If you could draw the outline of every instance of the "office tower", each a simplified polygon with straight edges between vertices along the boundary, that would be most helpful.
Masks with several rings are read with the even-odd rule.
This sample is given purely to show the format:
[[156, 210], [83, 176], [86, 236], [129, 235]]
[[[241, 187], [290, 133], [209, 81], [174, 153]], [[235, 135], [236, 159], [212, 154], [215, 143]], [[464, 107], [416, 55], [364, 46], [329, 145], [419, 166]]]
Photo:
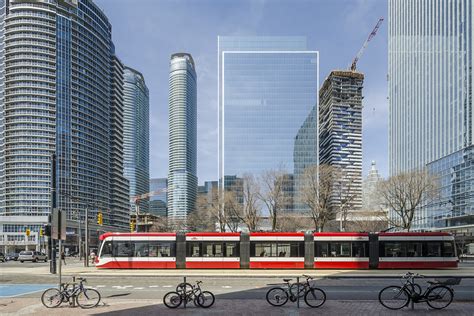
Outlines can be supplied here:
[[294, 152], [293, 156], [294, 164], [294, 185], [295, 195], [293, 201], [295, 210], [304, 210], [307, 208], [303, 201], [303, 195], [302, 191], [305, 185], [305, 169], [312, 166], [318, 165], [318, 155], [319, 151], [318, 146], [318, 112], [317, 114], [318, 107], [315, 105], [301, 126], [294, 140]]
[[161, 216], [167, 216], [167, 193], [168, 183], [167, 178], [151, 178], [150, 181], [150, 192], [152, 192], [152, 196], [150, 197], [149, 206], [149, 212], [154, 215]]
[[363, 204], [362, 208], [366, 211], [380, 211], [382, 207], [380, 198], [378, 198], [377, 187], [381, 180], [383, 180], [378, 171], [375, 161], [371, 161], [371, 168], [367, 176], [363, 182], [362, 198]]
[[197, 79], [195, 65], [192, 56], [187, 53], [176, 53], [171, 56], [169, 81], [170, 85], [169, 98], [169, 165], [168, 188], [168, 216], [170, 224], [184, 224], [186, 220], [187, 214], [195, 209], [197, 193], [197, 175], [196, 173], [197, 157]]
[[112, 225], [120, 223], [121, 227], [129, 224], [130, 216], [129, 189], [129, 183], [124, 174], [124, 137], [123, 133], [124, 127], [124, 91], [123, 87], [124, 67], [122, 62], [115, 56], [113, 56], [112, 63], [112, 89], [111, 98], [110, 121], [111, 126], [110, 133], [110, 142], [111, 146], [110, 153], [110, 207], [114, 210], [115, 219]]
[[463, 231], [472, 231], [474, 226], [474, 188], [473, 136], [474, 138], [472, 95], [473, 89], [473, 32], [473, 1], [452, 1], [448, 0], [418, 1], [389, 0], [388, 80], [389, 96], [389, 166], [390, 176], [416, 169], [426, 168], [438, 177], [441, 188], [441, 198], [419, 208], [414, 223], [413, 229], [463, 229]]
[[[130, 198], [150, 192], [149, 177], [149, 91], [146, 85], [143, 75], [139, 72], [129, 67], [125, 67], [124, 70], [124, 174], [129, 182], [129, 192]], [[149, 203], [148, 199], [140, 199], [139, 204], [139, 211], [146, 213], [149, 209]], [[130, 209], [135, 210], [135, 205], [133, 201]]]
[[[310, 113], [318, 103], [318, 52], [308, 50], [305, 37], [225, 37], [218, 37], [219, 111], [219, 175], [221, 190], [228, 190], [226, 176], [234, 176], [241, 179], [247, 174], [259, 177], [268, 172], [276, 171], [284, 180], [285, 195], [291, 200], [294, 196], [294, 155], [313, 155], [316, 165], [318, 152], [306, 153], [295, 152], [295, 138]], [[288, 202], [282, 211], [300, 211], [293, 208], [294, 203]], [[317, 132], [310, 136], [317, 142]]]
[[325, 80], [319, 92], [320, 103], [319, 108], [319, 150], [320, 164], [332, 166], [339, 175], [334, 184], [334, 191], [333, 196], [329, 204], [337, 211], [345, 204], [349, 211], [359, 211], [362, 206], [362, 94], [364, 75], [358, 72], [340, 70], [342, 71], [332, 71]]
[[[51, 185], [52, 155], [56, 153], [56, 179], [57, 207], [67, 212], [69, 234], [65, 245], [77, 244], [78, 220], [84, 220], [85, 208], [89, 209], [90, 218], [95, 218], [99, 211], [103, 214], [105, 230], [127, 229], [128, 215], [111, 197], [119, 191], [113, 191], [113, 174], [119, 172], [109, 158], [121, 156], [120, 149], [113, 148], [116, 129], [122, 129], [120, 119], [112, 115], [120, 108], [120, 101], [112, 100], [121, 71], [116, 60], [111, 35], [111, 26], [105, 14], [90, 0], [40, 1], [1, 0], [0, 5], [0, 77], [0, 184], [0, 221], [3, 226], [3, 241], [12, 241], [23, 247], [28, 244], [39, 249], [39, 226], [47, 222], [51, 209]], [[25, 227], [31, 227], [32, 234], [25, 240]], [[99, 231], [94, 221], [91, 225], [95, 234]]]

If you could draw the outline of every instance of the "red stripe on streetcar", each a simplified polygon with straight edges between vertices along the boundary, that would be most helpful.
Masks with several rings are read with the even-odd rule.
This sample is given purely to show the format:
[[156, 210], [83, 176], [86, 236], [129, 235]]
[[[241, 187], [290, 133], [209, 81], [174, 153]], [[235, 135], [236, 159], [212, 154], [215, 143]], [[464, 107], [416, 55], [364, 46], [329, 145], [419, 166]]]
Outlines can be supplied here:
[[288, 232], [255, 232], [248, 234], [251, 236], [268, 236], [277, 237], [282, 236], [280, 237], [297, 236], [304, 236], [304, 233]]
[[314, 236], [325, 237], [336, 237], [345, 236], [349, 237], [356, 236], [367, 236], [370, 234], [366, 233], [362, 233], [346, 232], [342, 232], [330, 233], [332, 232], [322, 233], [317, 232], [313, 234]]
[[240, 269], [240, 262], [226, 262], [206, 261], [204, 262], [186, 262], [186, 268], [195, 269]]
[[404, 261], [402, 262], [379, 262], [378, 267], [380, 269], [405, 269], [409, 268], [414, 269], [423, 269], [444, 268], [456, 268], [458, 265], [456, 261], [435, 261], [429, 262], [431, 261], [419, 262], [408, 262]]
[[333, 261], [330, 261], [326, 262], [315, 262], [314, 264], [314, 268], [325, 269], [339, 269], [337, 268], [346, 269], [369, 269], [369, 262], [363, 262], [353, 261], [349, 262]]
[[108, 232], [103, 234], [99, 237], [101, 241], [108, 237], [163, 237], [176, 236], [176, 233], [120, 233]]
[[240, 236], [240, 233], [222, 232], [224, 233], [214, 232], [202, 232], [198, 233], [195, 232], [191, 233], [186, 233], [186, 236], [192, 236], [197, 237], [201, 236], [205, 237], [212, 236], [224, 236], [222, 237], [229, 236]]
[[266, 261], [258, 262], [252, 261], [254, 262], [250, 262], [249, 267], [255, 269], [304, 269], [304, 262], [270, 262]]
[[452, 235], [448, 233], [438, 232], [409, 232], [411, 233], [405, 232], [392, 233], [386, 232], [383, 232], [379, 233], [379, 236], [450, 236]]

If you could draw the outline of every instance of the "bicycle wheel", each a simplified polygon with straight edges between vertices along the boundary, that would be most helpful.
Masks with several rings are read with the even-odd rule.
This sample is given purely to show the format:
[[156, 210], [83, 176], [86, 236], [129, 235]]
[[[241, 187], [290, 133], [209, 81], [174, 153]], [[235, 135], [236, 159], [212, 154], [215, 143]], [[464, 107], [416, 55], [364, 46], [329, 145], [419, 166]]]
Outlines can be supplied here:
[[283, 288], [279, 287], [274, 287], [276, 288], [272, 288], [267, 292], [266, 297], [266, 299], [268, 303], [274, 306], [283, 306], [288, 300], [288, 294]]
[[305, 303], [309, 306], [313, 308], [317, 308], [321, 306], [325, 303], [326, 299], [326, 295], [324, 291], [322, 289], [316, 288], [310, 288], [305, 294], [304, 299]]
[[76, 301], [78, 305], [82, 308], [86, 309], [96, 307], [99, 303], [101, 299], [101, 295], [100, 294], [97, 290], [93, 289], [88, 289], [84, 288], [76, 297]]
[[176, 308], [180, 306], [182, 302], [182, 296], [177, 292], [169, 292], [164, 296], [163, 301], [163, 303], [169, 308]]
[[389, 309], [396, 310], [400, 309], [408, 305], [410, 300], [410, 296], [402, 287], [398, 286], [389, 286], [379, 291], [379, 302], [385, 307]]
[[299, 283], [299, 293], [298, 290], [298, 283], [293, 283], [290, 287], [290, 293], [295, 297], [297, 297], [297, 292], [298, 293], [300, 298], [303, 298], [305, 295], [305, 284], [303, 283]]
[[215, 296], [211, 292], [207, 291], [204, 291], [200, 293], [197, 298], [197, 302], [199, 305], [200, 306], [204, 308], [208, 308], [214, 304], [215, 300]]
[[193, 291], [193, 286], [189, 283], [179, 283], [176, 288], [176, 292], [183, 294], [185, 293], [187, 294]]
[[434, 287], [429, 290], [426, 296], [427, 298], [427, 304], [431, 307], [435, 309], [441, 309], [445, 308], [450, 305], [453, 300], [453, 291], [448, 287], [443, 285], [439, 285]]
[[41, 297], [42, 304], [46, 307], [49, 308], [53, 308], [57, 307], [61, 304], [63, 300], [63, 296], [59, 290], [55, 288], [51, 288], [44, 291]]

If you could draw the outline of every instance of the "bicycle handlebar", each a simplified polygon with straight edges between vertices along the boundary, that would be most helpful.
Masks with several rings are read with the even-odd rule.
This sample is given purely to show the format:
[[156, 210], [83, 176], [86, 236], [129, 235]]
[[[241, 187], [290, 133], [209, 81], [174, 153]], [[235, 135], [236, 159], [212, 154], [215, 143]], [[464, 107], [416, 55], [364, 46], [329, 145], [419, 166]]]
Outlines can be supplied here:
[[308, 279], [312, 279], [314, 278], [308, 275], [303, 274], [302, 276]]

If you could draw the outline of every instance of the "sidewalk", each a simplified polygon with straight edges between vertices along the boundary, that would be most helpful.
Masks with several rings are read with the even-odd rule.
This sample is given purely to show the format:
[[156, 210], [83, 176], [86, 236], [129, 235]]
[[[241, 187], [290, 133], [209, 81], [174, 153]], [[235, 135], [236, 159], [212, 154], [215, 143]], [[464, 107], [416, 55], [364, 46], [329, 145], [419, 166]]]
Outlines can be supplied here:
[[[398, 277], [408, 270], [431, 277], [447, 277], [454, 276], [468, 278], [474, 278], [474, 265], [451, 269], [423, 270], [408, 269], [400, 270], [326, 270], [319, 269], [297, 270], [260, 270], [238, 269], [148, 269], [138, 270], [98, 269], [93, 266], [88, 267], [84, 267], [82, 262], [74, 261], [61, 268], [64, 275], [87, 276], [125, 276], [129, 277], [138, 276], [152, 276], [175, 277], [189, 276], [210, 277], [282, 277], [308, 274], [317, 277], [353, 277], [357, 278], [372, 277]], [[25, 270], [21, 267], [14, 267], [2, 266], [2, 275], [5, 276], [9, 274], [46, 275], [50, 275], [48, 264], [42, 264]]]
[[288, 303], [283, 307], [272, 307], [264, 300], [226, 300], [217, 298], [215, 305], [208, 309], [195, 308], [192, 303], [186, 310], [181, 307], [175, 310], [166, 308], [160, 300], [135, 300], [113, 299], [104, 299], [105, 304], [90, 310], [85, 310], [77, 307], [71, 308], [65, 305], [55, 309], [46, 309], [38, 299], [27, 298], [0, 299], [0, 315], [8, 316], [12, 315], [46, 315], [51, 316], [68, 314], [68, 316], [79, 315], [203, 315], [224, 315], [228, 316], [239, 315], [312, 315], [316, 314], [323, 315], [424, 315], [429, 311], [429, 315], [446, 315], [469, 316], [474, 314], [474, 303], [454, 302], [447, 309], [439, 311], [430, 309], [423, 303], [415, 305], [415, 310], [405, 308], [399, 311], [393, 311], [386, 309], [376, 301], [328, 301], [319, 309], [310, 309], [302, 301], [299, 310], [294, 303]]

